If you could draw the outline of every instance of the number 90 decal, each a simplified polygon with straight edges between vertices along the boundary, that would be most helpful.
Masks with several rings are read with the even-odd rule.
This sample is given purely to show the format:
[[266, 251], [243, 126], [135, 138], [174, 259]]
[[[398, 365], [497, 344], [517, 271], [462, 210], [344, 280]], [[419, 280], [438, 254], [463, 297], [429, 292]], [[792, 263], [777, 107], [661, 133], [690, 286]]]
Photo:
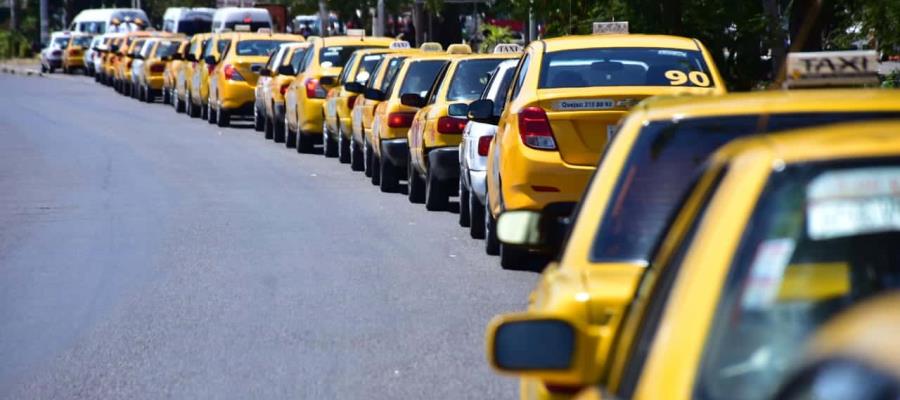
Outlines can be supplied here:
[[698, 71], [692, 71], [688, 73], [678, 70], [670, 70], [665, 72], [665, 77], [669, 80], [671, 85], [676, 86], [685, 85], [690, 81], [694, 86], [703, 87], [709, 87], [711, 82], [708, 76], [704, 72]]

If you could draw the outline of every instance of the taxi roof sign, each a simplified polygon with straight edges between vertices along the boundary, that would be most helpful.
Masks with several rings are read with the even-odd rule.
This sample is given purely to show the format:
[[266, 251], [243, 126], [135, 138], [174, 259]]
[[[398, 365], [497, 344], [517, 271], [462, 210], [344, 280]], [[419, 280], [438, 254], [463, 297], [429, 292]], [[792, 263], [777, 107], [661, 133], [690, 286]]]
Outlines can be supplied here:
[[440, 43], [434, 42], [424, 42], [420, 47], [421, 51], [432, 52], [441, 52], [443, 51], [443, 47]]
[[363, 37], [365, 36], [365, 29], [347, 29], [346, 31], [346, 35], [348, 36]]
[[409, 42], [404, 40], [399, 40], [390, 44], [389, 48], [392, 49], [410, 49], [411, 47]]
[[248, 24], [235, 24], [234, 27], [234, 31], [237, 32], [250, 32], [252, 27]]
[[621, 22], [594, 22], [592, 26], [592, 33], [596, 35], [611, 34], [629, 34], [629, 21], [623, 21]]
[[472, 48], [466, 44], [451, 44], [447, 49], [447, 54], [472, 54]]
[[786, 88], [845, 86], [855, 86], [879, 83], [878, 68], [878, 53], [873, 50], [861, 51], [804, 52], [788, 53], [786, 67], [786, 78], [784, 84]]
[[493, 54], [505, 54], [518, 53], [523, 51], [523, 47], [520, 45], [512, 43], [502, 43], [496, 45], [493, 50]]
[[259, 28], [257, 31], [257, 33], [266, 34], [272, 34], [272, 29], [270, 28]]

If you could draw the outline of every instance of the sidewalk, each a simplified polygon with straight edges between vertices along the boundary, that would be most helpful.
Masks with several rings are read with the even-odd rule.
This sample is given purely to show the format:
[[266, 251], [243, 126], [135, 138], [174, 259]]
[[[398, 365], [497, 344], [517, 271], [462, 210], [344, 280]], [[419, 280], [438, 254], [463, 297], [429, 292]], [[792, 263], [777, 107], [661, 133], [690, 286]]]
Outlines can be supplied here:
[[0, 60], [0, 72], [14, 74], [30, 76], [45, 76], [40, 70], [40, 61], [36, 58], [29, 58], [27, 59], [10, 59]]

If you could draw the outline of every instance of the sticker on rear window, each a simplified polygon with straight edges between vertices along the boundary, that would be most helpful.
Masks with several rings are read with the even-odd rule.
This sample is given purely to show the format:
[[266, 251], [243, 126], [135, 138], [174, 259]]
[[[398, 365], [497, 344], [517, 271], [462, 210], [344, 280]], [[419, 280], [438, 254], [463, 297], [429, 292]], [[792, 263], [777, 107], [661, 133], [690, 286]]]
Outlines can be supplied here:
[[742, 305], [744, 309], [762, 309], [772, 304], [776, 299], [781, 285], [785, 267], [787, 266], [793, 254], [795, 247], [795, 240], [788, 238], [777, 238], [763, 241], [757, 249], [750, 271], [750, 276], [742, 296]]
[[613, 100], [605, 99], [598, 99], [596, 100], [562, 100], [556, 101], [553, 105], [554, 110], [564, 111], [587, 110], [597, 110], [610, 109], [615, 107], [615, 103]]
[[841, 171], [827, 172], [814, 179], [807, 187], [807, 233], [812, 240], [823, 240], [883, 232], [900, 231], [900, 167], [876, 167]]

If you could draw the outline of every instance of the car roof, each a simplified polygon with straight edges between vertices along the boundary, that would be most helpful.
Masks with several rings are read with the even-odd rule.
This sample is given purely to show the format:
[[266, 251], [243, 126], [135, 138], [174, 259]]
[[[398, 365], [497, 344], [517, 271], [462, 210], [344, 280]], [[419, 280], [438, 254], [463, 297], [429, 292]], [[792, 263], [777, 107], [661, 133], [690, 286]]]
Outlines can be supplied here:
[[543, 43], [547, 52], [587, 48], [608, 47], [619, 48], [634, 47], [657, 48], [668, 48], [686, 50], [700, 50], [698, 43], [695, 39], [676, 36], [664, 35], [626, 34], [612, 34], [610, 35], [573, 35], [547, 39], [537, 42]]
[[286, 40], [298, 42], [305, 42], [304, 38], [302, 36], [289, 34], [277, 33], [241, 32], [228, 32], [229, 36], [233, 37], [236, 41], [247, 40]]
[[397, 40], [389, 37], [365, 36], [329, 36], [327, 37], [321, 37], [315, 40], [317, 41], [321, 41], [323, 46], [327, 47], [328, 46], [350, 45], [357, 44], [378, 44], [389, 45]]

